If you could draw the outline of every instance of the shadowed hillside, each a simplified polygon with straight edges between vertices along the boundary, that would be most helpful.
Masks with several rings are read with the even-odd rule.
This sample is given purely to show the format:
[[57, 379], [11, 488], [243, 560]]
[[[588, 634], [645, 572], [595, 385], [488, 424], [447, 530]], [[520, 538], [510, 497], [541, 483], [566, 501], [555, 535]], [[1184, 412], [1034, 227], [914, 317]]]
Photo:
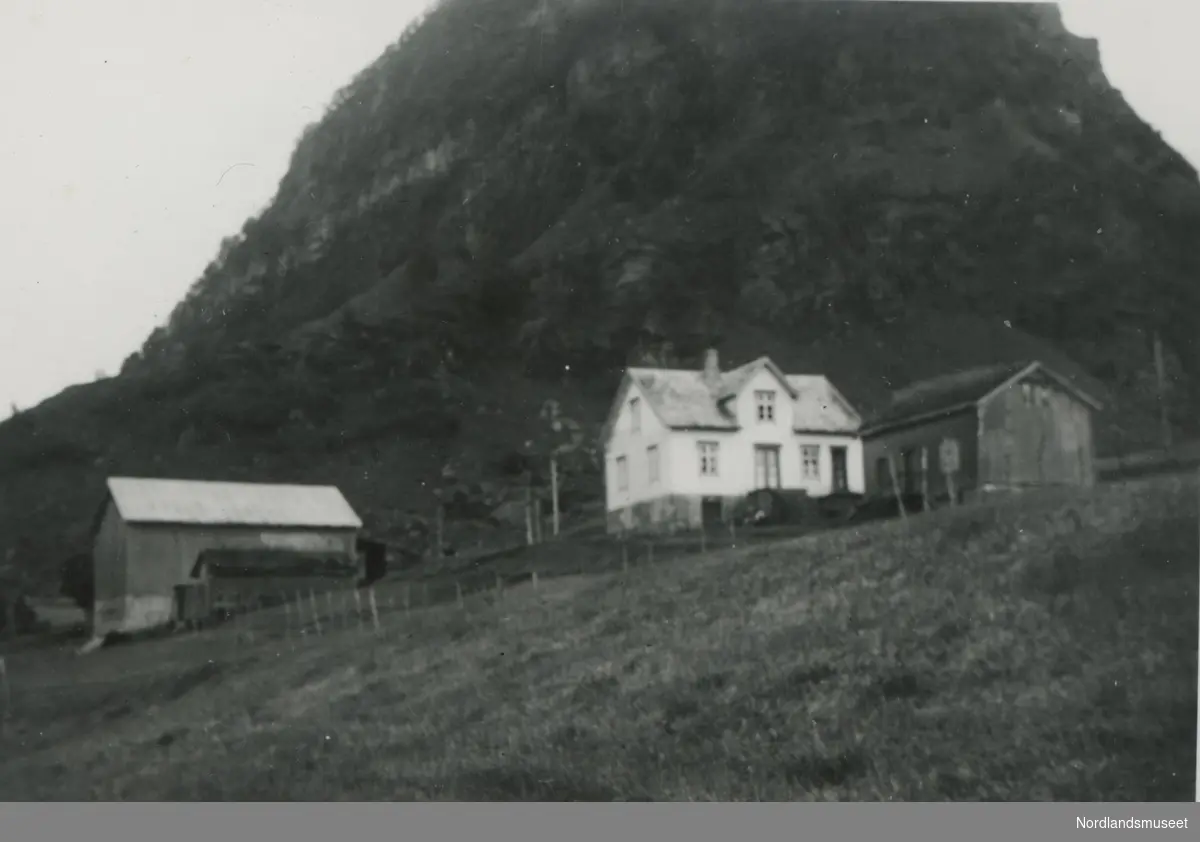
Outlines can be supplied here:
[[[632, 360], [694, 365], [702, 348], [716, 343], [730, 365], [769, 352], [792, 371], [825, 373], [866, 409], [906, 380], [965, 365], [1064, 354], [1114, 397], [1100, 436], [1109, 453], [1143, 444], [1153, 429], [1150, 330], [1165, 338], [1175, 420], [1190, 425], [1200, 359], [1192, 341], [1200, 258], [1190, 246], [1200, 212], [1195, 172], [1106, 84], [1095, 44], [1066, 34], [1055, 8], [1039, 5], [795, 2], [753, 0], [444, 0], [339, 93], [323, 118], [303, 133], [273, 202], [227, 241], [183, 302], [113, 379], [72, 389], [0, 426], [0, 550], [16, 568], [48, 581], [62, 556], [83, 546], [106, 472], [338, 483], [377, 533], [400, 534], [409, 509], [427, 513], [442, 466], [451, 457], [470, 465], [487, 509], [503, 500], [524, 442], [541, 436], [536, 409], [551, 397], [595, 430], [622, 365]], [[582, 452], [565, 468], [568, 512], [599, 492], [594, 453]]]

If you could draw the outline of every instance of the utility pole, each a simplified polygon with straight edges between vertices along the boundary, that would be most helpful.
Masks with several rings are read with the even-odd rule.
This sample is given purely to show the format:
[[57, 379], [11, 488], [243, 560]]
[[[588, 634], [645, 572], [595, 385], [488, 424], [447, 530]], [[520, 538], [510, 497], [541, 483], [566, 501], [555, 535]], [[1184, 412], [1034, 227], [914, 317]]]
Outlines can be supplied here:
[[1153, 337], [1154, 358], [1156, 371], [1158, 398], [1162, 436], [1162, 442], [1164, 450], [1169, 450], [1172, 445], [1172, 433], [1168, 410], [1166, 377], [1162, 343], [1159, 331], [1155, 329]]

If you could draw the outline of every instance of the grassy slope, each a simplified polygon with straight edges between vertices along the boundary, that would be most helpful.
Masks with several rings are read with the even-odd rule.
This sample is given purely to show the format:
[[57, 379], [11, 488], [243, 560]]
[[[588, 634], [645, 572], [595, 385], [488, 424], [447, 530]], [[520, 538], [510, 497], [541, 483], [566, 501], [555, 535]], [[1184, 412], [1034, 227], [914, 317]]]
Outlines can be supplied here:
[[0, 799], [284, 799], [922, 799], [1191, 800], [1195, 719], [1197, 583], [1196, 486], [1191, 479], [1169, 478], [1105, 486], [1089, 493], [1049, 493], [805, 539], [634, 568], [625, 586], [620, 576], [567, 577], [509, 590], [501, 601], [475, 596], [461, 615], [452, 605], [410, 613], [384, 609], [382, 638], [336, 629], [292, 653], [276, 619], [264, 613], [256, 642], [235, 647], [231, 630], [112, 649], [84, 659], [10, 656], [15, 712], [0, 753]]

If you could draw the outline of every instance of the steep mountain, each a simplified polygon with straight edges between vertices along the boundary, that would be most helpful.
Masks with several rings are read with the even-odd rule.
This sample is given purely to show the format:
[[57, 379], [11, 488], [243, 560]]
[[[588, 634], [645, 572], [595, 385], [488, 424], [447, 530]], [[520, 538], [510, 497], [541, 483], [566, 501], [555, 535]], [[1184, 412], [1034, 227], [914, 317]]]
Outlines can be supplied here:
[[[1189, 240], [1200, 227], [1200, 192], [1195, 171], [1135, 114], [1102, 73], [1097, 45], [1067, 33], [1055, 6], [773, 0], [443, 0], [339, 93], [322, 119], [303, 133], [273, 202], [230, 239], [169, 318], [111, 380], [74, 388], [0, 426], [0, 545], [16, 568], [49, 578], [59, 558], [85, 541], [106, 472], [337, 481], [380, 533], [401, 533], [406, 509], [426, 510], [447, 459], [484, 484], [489, 506], [520, 468], [523, 443], [544, 433], [537, 409], [550, 397], [594, 430], [622, 365], [635, 358], [690, 364], [713, 343], [731, 364], [767, 351], [796, 371], [824, 371], [868, 410], [904, 381], [964, 365], [1040, 355], [1102, 384], [1113, 401], [1101, 434], [1105, 450], [1136, 447], [1153, 427], [1151, 331], [1164, 337], [1175, 420], [1186, 429], [1200, 382], [1200, 353], [1193, 342], [1199, 259]], [[595, 454], [584, 450], [569, 465], [570, 506], [596, 496]]]

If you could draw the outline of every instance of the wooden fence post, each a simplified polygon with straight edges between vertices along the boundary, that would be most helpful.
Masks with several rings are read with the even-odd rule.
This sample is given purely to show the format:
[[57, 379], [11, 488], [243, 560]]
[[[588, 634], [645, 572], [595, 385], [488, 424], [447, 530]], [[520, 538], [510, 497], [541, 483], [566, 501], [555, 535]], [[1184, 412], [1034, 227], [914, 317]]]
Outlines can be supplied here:
[[921, 451], [922, 489], [923, 510], [928, 513], [931, 507], [930, 505], [928, 479], [928, 469], [929, 465], [928, 452], [928, 448], [923, 447]]
[[310, 601], [314, 624], [316, 632], [319, 636], [323, 635], [322, 626], [319, 616], [319, 610], [314, 589], [310, 588]]
[[304, 602], [301, 592], [298, 588], [295, 592], [295, 604], [297, 619], [297, 630], [298, 636], [303, 636], [304, 632], [305, 624], [303, 617], [303, 608]]
[[897, 502], [901, 518], [905, 523], [907, 520], [907, 515], [895, 465], [893, 458], [889, 455], [887, 459], [894, 495]]
[[378, 634], [381, 630], [374, 589], [371, 587], [368, 592], [368, 596], [375, 634]]
[[558, 482], [557, 459], [555, 456], [551, 456], [550, 463], [550, 471], [552, 502], [552, 535], [557, 537], [559, 533], [560, 519], [558, 491]]
[[355, 605], [355, 611], [358, 627], [360, 631], [363, 629], [362, 606], [361, 596], [357, 587], [353, 589], [353, 594]]
[[532, 495], [531, 486], [527, 483], [525, 498], [525, 515], [526, 537], [527, 545], [533, 545], [535, 541], [533, 527]]

